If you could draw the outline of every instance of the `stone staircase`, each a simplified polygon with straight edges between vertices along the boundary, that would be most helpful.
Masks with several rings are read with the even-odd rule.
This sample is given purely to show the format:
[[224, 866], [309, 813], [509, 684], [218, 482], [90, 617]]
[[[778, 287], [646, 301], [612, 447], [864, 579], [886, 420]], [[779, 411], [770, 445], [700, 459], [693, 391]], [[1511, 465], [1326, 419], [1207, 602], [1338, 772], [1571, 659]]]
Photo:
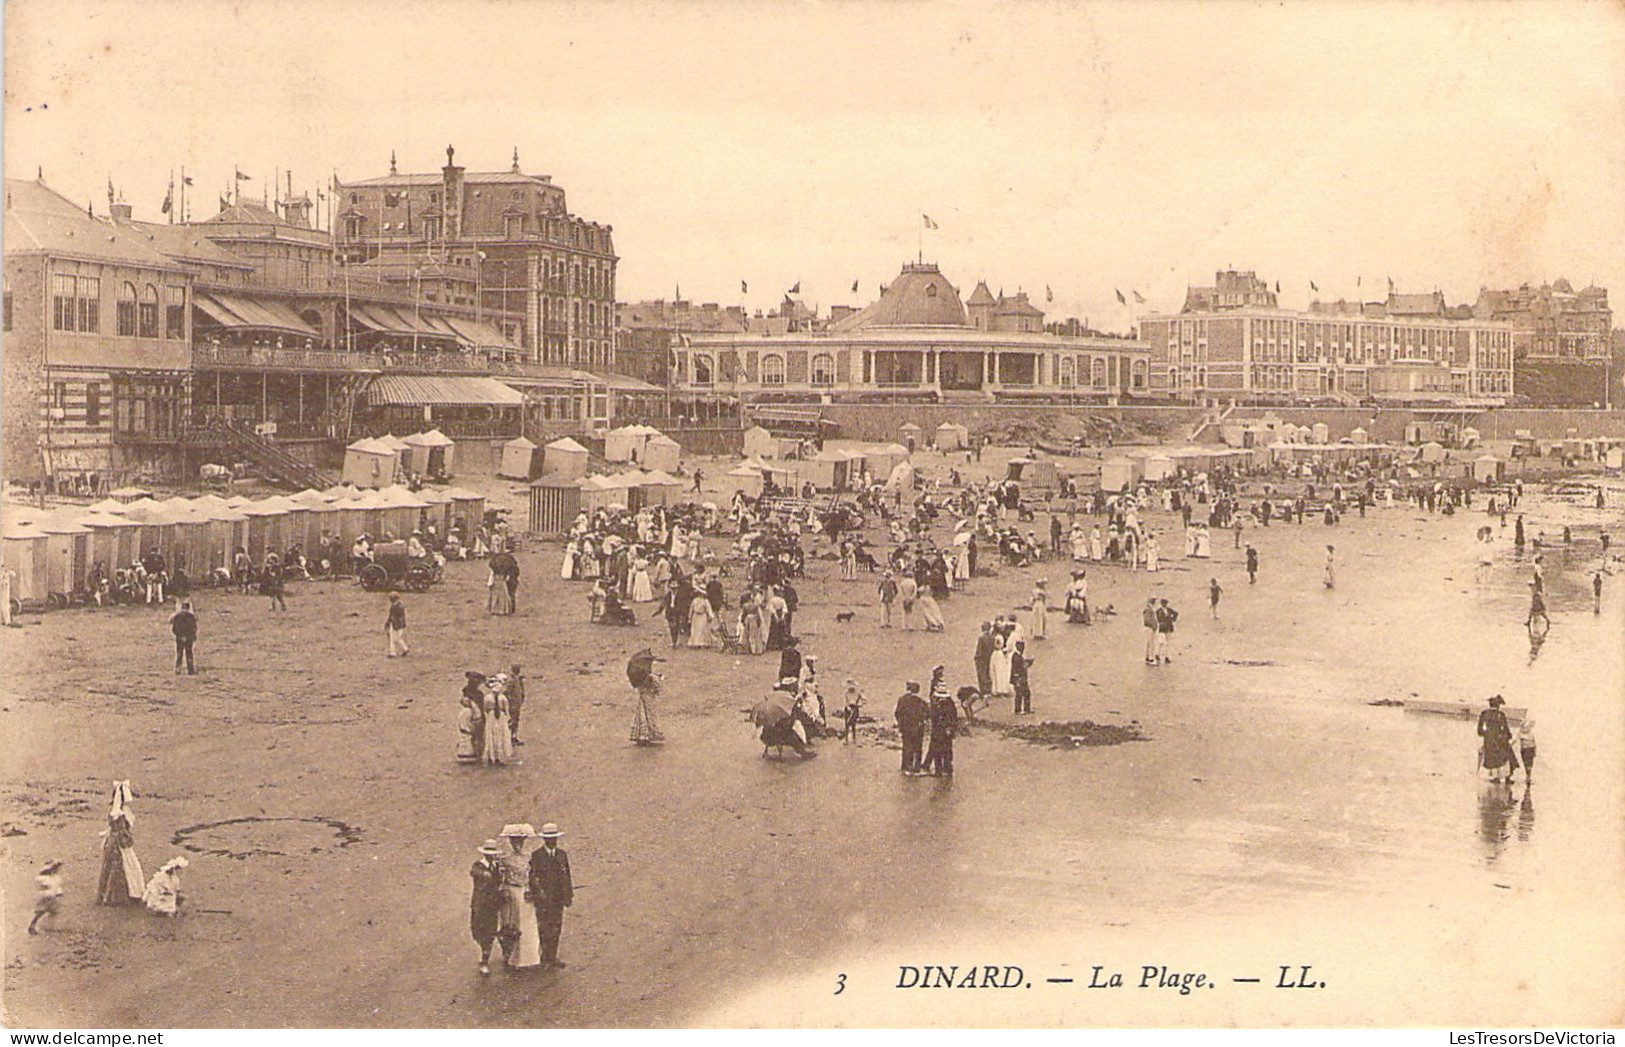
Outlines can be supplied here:
[[298, 490], [310, 488], [321, 489], [338, 484], [340, 477], [316, 467], [260, 436], [244, 423], [215, 420], [191, 434], [188, 442], [223, 447], [262, 470], [270, 479]]

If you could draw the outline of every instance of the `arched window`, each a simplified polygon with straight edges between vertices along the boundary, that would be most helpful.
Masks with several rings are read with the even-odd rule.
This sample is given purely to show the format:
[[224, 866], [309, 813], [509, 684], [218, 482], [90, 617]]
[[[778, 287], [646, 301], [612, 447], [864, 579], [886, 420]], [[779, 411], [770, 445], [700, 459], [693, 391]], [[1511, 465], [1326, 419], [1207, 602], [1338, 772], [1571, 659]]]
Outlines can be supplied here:
[[1095, 387], [1104, 387], [1106, 383], [1106, 362], [1104, 358], [1097, 357], [1092, 359], [1090, 367], [1091, 373], [1091, 385]]
[[129, 282], [124, 282], [120, 288], [118, 300], [116, 304], [116, 315], [117, 335], [124, 337], [134, 337], [137, 333], [137, 294], [135, 286]]
[[761, 384], [766, 385], [781, 385], [785, 384], [786, 368], [784, 356], [776, 354], [767, 354], [762, 357], [761, 366]]
[[1146, 387], [1147, 379], [1147, 363], [1143, 360], [1135, 360], [1132, 365], [1132, 387], [1135, 389], [1142, 389]]
[[139, 338], [159, 338], [158, 312], [159, 304], [158, 290], [153, 285], [149, 284], [143, 288], [139, 305]]
[[714, 383], [714, 365], [712, 359], [706, 354], [695, 354], [693, 358], [694, 378], [694, 384], [700, 386], [708, 386]]
[[814, 356], [811, 361], [811, 383], [815, 386], [830, 387], [835, 383], [836, 373], [836, 366], [834, 357], [827, 353], [821, 353]]
[[1060, 358], [1059, 369], [1059, 386], [1067, 388], [1073, 387], [1076, 383], [1076, 364], [1073, 358], [1069, 356], [1064, 356]]

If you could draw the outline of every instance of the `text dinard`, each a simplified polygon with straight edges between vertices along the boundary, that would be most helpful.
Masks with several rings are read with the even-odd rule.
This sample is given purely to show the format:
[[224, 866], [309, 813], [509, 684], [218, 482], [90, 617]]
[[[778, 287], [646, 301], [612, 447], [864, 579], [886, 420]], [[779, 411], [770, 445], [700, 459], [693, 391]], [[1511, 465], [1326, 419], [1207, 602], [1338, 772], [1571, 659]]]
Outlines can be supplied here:
[[[1032, 984], [1021, 967], [989, 965], [901, 965], [897, 989], [1004, 989], [1031, 988]], [[1100, 964], [1091, 968], [1088, 979], [1076, 979], [1077, 984], [1090, 989], [1136, 988], [1172, 990], [1187, 996], [1195, 989], [1217, 987], [1217, 981], [1205, 973], [1175, 971], [1164, 965], [1143, 965], [1136, 976], [1126, 976], [1122, 971], [1109, 971]], [[1295, 970], [1282, 966], [1274, 988], [1307, 989], [1324, 989], [1326, 983], [1313, 980], [1310, 966], [1303, 966]], [[1073, 978], [1049, 978], [1046, 982], [1074, 984]], [[1235, 980], [1256, 983], [1262, 979], [1247, 978]]]

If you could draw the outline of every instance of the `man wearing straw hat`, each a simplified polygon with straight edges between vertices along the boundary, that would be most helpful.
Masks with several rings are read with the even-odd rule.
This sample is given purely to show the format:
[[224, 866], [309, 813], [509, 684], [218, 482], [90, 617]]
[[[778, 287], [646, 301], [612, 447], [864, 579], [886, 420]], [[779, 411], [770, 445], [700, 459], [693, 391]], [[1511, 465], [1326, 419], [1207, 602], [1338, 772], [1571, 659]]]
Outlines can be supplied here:
[[559, 968], [566, 966], [557, 956], [564, 912], [573, 903], [573, 886], [567, 853], [557, 845], [563, 832], [556, 823], [548, 822], [543, 825], [540, 834], [543, 845], [531, 855], [529, 874], [530, 897], [536, 908], [538, 928], [541, 940], [541, 960], [544, 965]]
[[479, 856], [471, 866], [472, 889], [470, 907], [470, 933], [482, 951], [478, 969], [481, 974], [489, 974], [490, 954], [499, 932], [502, 903], [502, 848], [495, 838], [485, 840], [478, 850]]

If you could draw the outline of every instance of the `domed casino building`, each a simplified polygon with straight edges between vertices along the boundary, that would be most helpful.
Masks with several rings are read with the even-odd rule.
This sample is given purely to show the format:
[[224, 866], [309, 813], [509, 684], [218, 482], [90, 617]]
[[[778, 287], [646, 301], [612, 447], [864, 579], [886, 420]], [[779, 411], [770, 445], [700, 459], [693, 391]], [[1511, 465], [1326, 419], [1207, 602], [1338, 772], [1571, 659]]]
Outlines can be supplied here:
[[755, 402], [930, 401], [986, 402], [1004, 400], [1102, 401], [1148, 394], [1149, 349], [1145, 342], [1078, 331], [1075, 322], [1063, 333], [1046, 332], [1043, 312], [1023, 293], [994, 295], [982, 281], [965, 300], [936, 264], [907, 263], [875, 301], [860, 310], [839, 310], [822, 324], [803, 310], [751, 321], [746, 332], [694, 334], [679, 337], [673, 345], [673, 388], [692, 394], [716, 393]]

